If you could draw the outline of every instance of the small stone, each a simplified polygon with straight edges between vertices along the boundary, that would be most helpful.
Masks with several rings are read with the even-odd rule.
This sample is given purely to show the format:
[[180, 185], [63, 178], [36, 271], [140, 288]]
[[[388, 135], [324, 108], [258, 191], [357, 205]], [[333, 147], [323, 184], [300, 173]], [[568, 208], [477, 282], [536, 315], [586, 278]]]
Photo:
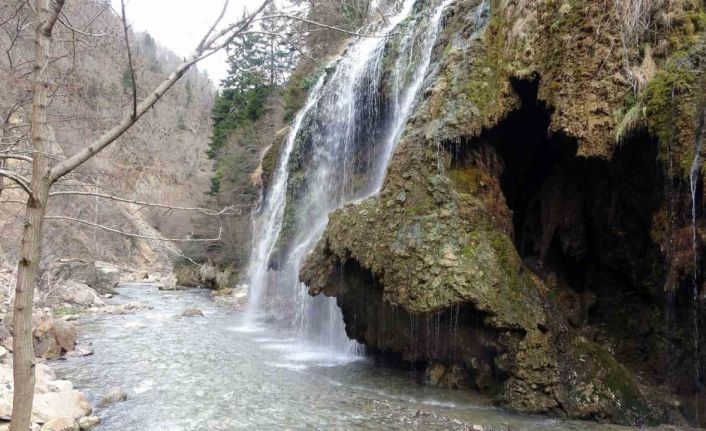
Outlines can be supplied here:
[[191, 308], [184, 310], [181, 314], [182, 317], [204, 317], [203, 313], [200, 309], [196, 308]]
[[119, 389], [114, 389], [109, 392], [103, 396], [101, 400], [100, 405], [104, 407], [115, 403], [127, 400], [128, 396], [126, 392]]
[[8, 352], [6, 348], [1, 346], [0, 347], [0, 361], [4, 360], [7, 356]]
[[101, 421], [100, 417], [94, 416], [87, 416], [79, 419], [78, 423], [81, 430], [84, 431], [89, 430], [100, 424]]
[[478, 424], [474, 425], [470, 428], [474, 431], [484, 431], [484, 428], [480, 425], [476, 425]]
[[571, 5], [567, 3], [564, 3], [559, 9], [559, 14], [563, 16], [564, 16], [570, 13], [572, 9]]
[[42, 426], [41, 431], [78, 431], [78, 426], [72, 417], [66, 416], [52, 419], [47, 422]]

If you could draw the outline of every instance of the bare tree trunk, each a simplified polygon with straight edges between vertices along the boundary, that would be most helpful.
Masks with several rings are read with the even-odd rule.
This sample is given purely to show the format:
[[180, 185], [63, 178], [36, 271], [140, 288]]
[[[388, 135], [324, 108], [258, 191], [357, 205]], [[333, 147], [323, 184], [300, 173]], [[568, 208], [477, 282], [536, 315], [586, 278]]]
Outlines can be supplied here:
[[30, 428], [35, 380], [35, 369], [32, 333], [32, 319], [34, 288], [40, 262], [43, 223], [50, 186], [48, 163], [45, 156], [47, 144], [47, 129], [46, 125], [48, 90], [48, 78], [47, 70], [52, 28], [64, 1], [58, 0], [55, 4], [55, 11], [49, 12], [49, 0], [36, 0], [37, 26], [35, 40], [35, 83], [33, 95], [31, 127], [32, 131], [33, 158], [31, 188], [32, 194], [28, 200], [22, 239], [21, 256], [18, 268], [14, 309], [13, 346], [13, 375], [14, 379], [13, 412], [9, 431], [26, 431]]

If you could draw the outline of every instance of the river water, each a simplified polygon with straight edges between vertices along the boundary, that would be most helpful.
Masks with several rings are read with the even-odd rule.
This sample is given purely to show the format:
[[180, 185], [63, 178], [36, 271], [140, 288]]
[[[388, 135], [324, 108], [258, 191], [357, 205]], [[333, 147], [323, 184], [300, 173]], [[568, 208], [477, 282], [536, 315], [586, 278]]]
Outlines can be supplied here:
[[[53, 364], [59, 376], [71, 380], [97, 407], [102, 395], [114, 388], [126, 390], [129, 400], [104, 408], [96, 408], [95, 412], [103, 422], [96, 430], [189, 430], [463, 430], [479, 424], [487, 430], [622, 430], [627, 428], [507, 414], [467, 391], [453, 391], [416, 385], [408, 372], [378, 367], [369, 359], [350, 357], [305, 346], [285, 329], [263, 326], [255, 329], [240, 325], [240, 313], [214, 305], [205, 290], [162, 292], [152, 285], [128, 284], [119, 289], [120, 295], [110, 300], [114, 303], [141, 301], [153, 308], [122, 315], [85, 316], [80, 322], [80, 344], [93, 346], [95, 355], [58, 361]], [[206, 316], [180, 318], [181, 311], [193, 307], [199, 308]]]

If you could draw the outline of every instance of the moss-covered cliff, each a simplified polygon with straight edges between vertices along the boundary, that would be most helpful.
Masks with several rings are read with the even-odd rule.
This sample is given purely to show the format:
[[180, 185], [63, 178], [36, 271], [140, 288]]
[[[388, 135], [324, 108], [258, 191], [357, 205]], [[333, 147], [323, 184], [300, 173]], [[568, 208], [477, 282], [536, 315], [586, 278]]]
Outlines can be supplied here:
[[630, 424], [697, 421], [702, 395], [704, 325], [694, 293], [701, 292], [703, 196], [701, 163], [690, 177], [703, 126], [704, 14], [702, 2], [678, 0], [641, 8], [644, 3], [540, 0], [492, 1], [484, 8], [475, 0], [458, 0], [450, 6], [434, 54], [436, 65], [392, 159], [381, 194], [333, 212], [321, 241], [305, 263], [301, 276], [312, 293], [338, 297], [350, 335], [376, 352], [397, 355], [400, 360], [425, 364], [427, 382], [456, 387], [475, 387], [494, 395], [499, 403], [521, 411], [551, 412]]

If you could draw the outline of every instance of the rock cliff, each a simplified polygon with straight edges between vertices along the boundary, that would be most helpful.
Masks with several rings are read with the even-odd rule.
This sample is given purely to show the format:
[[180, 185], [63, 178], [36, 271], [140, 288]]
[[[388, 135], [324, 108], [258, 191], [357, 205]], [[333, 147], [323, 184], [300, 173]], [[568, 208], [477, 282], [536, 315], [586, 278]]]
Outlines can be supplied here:
[[706, 339], [701, 307], [704, 232], [701, 143], [704, 118], [704, 56], [706, 49], [704, 4], [690, 0], [644, 3], [627, 1], [494, 0], [482, 6], [477, 0], [457, 0], [447, 9], [443, 32], [434, 49], [434, 68], [390, 164], [381, 193], [331, 213], [325, 233], [299, 274], [311, 293], [337, 297], [349, 336], [367, 345], [370, 351], [417, 367], [426, 383], [484, 390], [507, 408], [530, 412], [544, 412], [630, 424], [664, 422], [697, 424], [705, 404], [702, 392]]

